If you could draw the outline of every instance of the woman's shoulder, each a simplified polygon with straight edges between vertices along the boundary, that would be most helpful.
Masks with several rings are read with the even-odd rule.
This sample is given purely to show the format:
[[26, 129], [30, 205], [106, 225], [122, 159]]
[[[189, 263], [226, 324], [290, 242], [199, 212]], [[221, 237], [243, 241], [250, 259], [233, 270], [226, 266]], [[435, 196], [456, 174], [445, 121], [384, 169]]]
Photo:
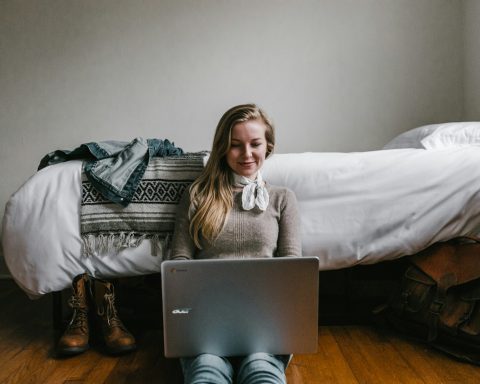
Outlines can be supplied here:
[[279, 186], [271, 185], [267, 184], [267, 189], [269, 193], [270, 206], [275, 210], [282, 212], [286, 209], [290, 210], [295, 209], [296, 210], [297, 205], [297, 200], [295, 194], [292, 190], [288, 188], [283, 186]]
[[274, 185], [267, 183], [266, 186], [269, 193], [270, 197], [275, 196], [277, 196], [281, 198], [291, 199], [295, 199], [295, 194], [292, 190], [287, 187], [283, 186]]

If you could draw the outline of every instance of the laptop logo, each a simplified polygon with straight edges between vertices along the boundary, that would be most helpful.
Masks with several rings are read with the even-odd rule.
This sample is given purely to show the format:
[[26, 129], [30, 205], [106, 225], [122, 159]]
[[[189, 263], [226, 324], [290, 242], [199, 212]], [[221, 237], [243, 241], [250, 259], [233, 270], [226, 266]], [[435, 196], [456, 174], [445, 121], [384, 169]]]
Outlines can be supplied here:
[[177, 308], [179, 309], [174, 309], [172, 312], [172, 314], [177, 315], [185, 315], [190, 313], [191, 309], [192, 308]]

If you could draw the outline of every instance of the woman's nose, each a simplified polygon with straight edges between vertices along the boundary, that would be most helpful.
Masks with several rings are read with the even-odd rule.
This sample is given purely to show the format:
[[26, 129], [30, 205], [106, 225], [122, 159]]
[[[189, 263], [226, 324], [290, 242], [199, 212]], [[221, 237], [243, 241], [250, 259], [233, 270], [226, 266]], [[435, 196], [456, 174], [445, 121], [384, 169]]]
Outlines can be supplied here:
[[252, 152], [251, 147], [247, 146], [244, 149], [244, 154], [246, 157], [250, 157], [252, 154]]

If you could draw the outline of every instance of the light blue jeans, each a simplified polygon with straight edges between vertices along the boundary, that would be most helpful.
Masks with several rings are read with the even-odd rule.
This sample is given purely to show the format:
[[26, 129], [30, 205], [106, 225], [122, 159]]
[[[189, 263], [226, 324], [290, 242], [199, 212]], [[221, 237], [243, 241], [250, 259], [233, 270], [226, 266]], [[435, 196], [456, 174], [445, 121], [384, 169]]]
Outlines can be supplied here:
[[231, 359], [210, 354], [202, 354], [193, 358], [183, 358], [181, 361], [185, 384], [233, 384], [236, 371], [236, 378], [235, 383], [240, 384], [286, 384], [285, 370], [291, 357], [288, 355], [273, 355], [265, 353], [255, 353], [242, 358], [233, 358]]

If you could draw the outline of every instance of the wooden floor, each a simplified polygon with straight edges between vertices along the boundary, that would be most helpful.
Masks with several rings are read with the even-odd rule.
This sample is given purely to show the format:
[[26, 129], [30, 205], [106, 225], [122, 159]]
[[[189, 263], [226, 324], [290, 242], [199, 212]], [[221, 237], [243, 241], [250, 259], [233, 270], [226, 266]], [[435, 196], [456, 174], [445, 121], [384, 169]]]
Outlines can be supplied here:
[[[134, 353], [119, 357], [110, 357], [102, 353], [101, 347], [95, 346], [82, 355], [66, 359], [56, 358], [54, 354], [55, 339], [59, 336], [52, 328], [50, 296], [31, 302], [10, 280], [0, 280], [0, 383], [154, 383], [166, 383], [173, 384], [182, 382], [178, 361], [164, 358], [162, 354], [162, 336], [159, 330], [132, 329], [137, 337], [139, 349]], [[319, 346], [317, 354], [295, 356], [287, 371], [288, 384], [371, 383], [480, 383], [480, 368], [452, 360], [435, 351], [367, 326], [320, 326], [319, 331]]]

